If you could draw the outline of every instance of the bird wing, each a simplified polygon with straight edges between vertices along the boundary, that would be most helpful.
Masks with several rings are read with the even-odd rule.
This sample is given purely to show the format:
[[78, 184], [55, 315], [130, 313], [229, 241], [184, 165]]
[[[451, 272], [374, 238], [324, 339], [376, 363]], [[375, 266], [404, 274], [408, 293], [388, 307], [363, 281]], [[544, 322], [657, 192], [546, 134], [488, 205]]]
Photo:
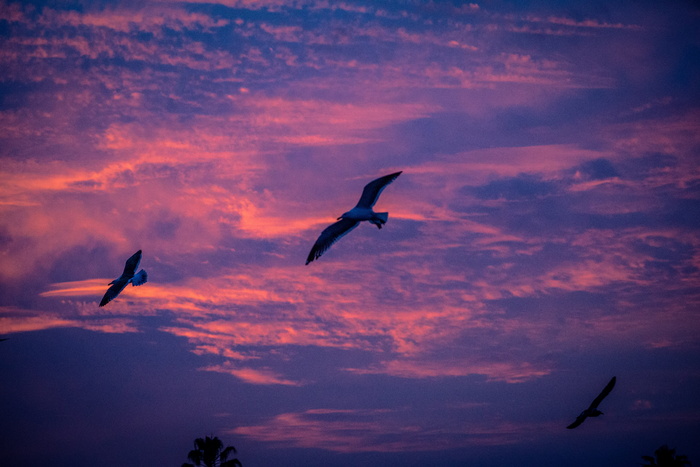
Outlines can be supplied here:
[[584, 412], [577, 417], [575, 421], [566, 427], [568, 429], [572, 429], [577, 427], [583, 423], [583, 422], [587, 417]]
[[359, 221], [351, 219], [343, 218], [324, 229], [313, 246], [307, 258], [306, 262], [307, 266], [313, 259], [317, 259], [326, 251], [338, 240], [359, 225]]
[[132, 277], [135, 273], [139, 265], [143, 251], [139, 250], [135, 253], [126, 261], [124, 271], [122, 276]]
[[615, 385], [616, 381], [615, 375], [609, 382], [598, 396], [594, 399], [589, 408], [590, 409], [595, 409], [600, 403], [612, 390]]
[[376, 202], [379, 196], [386, 186], [395, 180], [403, 171], [398, 172], [381, 177], [370, 182], [364, 187], [361, 197], [356, 206], [356, 207], [367, 208], [372, 208]]
[[123, 276], [115, 280], [113, 285], [111, 285], [104, 295], [99, 305], [101, 307], [105, 305], [118, 296], [120, 292], [124, 289], [128, 282], [128, 279], [124, 279]]
[[143, 269], [142, 269], [136, 274], [135, 274], [131, 280], [132, 286], [139, 286], [147, 282], [148, 278], [147, 272]]

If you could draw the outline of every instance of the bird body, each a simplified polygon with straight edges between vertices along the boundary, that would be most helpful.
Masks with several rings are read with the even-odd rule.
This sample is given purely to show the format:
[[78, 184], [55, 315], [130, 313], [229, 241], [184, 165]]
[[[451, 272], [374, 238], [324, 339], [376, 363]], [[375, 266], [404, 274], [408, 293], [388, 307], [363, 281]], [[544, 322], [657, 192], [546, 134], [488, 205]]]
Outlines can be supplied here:
[[[603, 412], [595, 408], [593, 409], [588, 408], [581, 412], [577, 418], [577, 420], [579, 419], [584, 420], [585, 418], [592, 417], [596, 417], [603, 414]], [[570, 428], [575, 428], [572, 426], [570, 426]]]
[[306, 260], [307, 265], [314, 260], [317, 259], [336, 242], [345, 235], [358, 226], [360, 222], [367, 221], [375, 225], [380, 229], [388, 220], [388, 212], [374, 212], [372, 208], [376, 202], [379, 196], [386, 186], [395, 180], [402, 172], [400, 171], [376, 179], [368, 183], [364, 188], [360, 199], [355, 207], [339, 216], [336, 222], [324, 229], [313, 246]]
[[375, 213], [371, 208], [362, 207], [356, 206], [356, 207], [338, 217], [338, 220], [343, 219], [349, 219], [359, 221], [369, 221], [381, 229], [382, 225], [388, 221], [388, 212]]
[[593, 401], [588, 408], [581, 412], [574, 422], [567, 426], [568, 429], [572, 429], [577, 427], [583, 423], [587, 417], [597, 417], [603, 414], [597, 407], [602, 401], [612, 390], [615, 385], [616, 381], [615, 375], [608, 383], [602, 391]]
[[143, 268], [136, 274], [136, 270], [139, 266], [142, 254], [142, 250], [139, 250], [126, 261], [124, 270], [121, 276], [109, 283], [110, 287], [104, 295], [99, 305], [100, 307], [104, 306], [119, 295], [126, 286], [130, 283], [134, 286], [138, 286], [147, 282], [147, 273]]

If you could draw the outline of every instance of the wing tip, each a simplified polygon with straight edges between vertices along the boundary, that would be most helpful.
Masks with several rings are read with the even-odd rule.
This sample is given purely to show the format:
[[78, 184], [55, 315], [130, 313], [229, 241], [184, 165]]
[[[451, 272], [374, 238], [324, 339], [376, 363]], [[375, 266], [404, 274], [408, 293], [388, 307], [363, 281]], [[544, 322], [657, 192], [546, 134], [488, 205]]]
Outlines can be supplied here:
[[313, 261], [318, 258], [319, 255], [315, 254], [317, 253], [316, 249], [316, 245], [313, 246], [306, 259], [305, 265], [307, 265], [311, 263]]
[[383, 177], [386, 181], [387, 179], [387, 184], [393, 182], [399, 176], [404, 172], [402, 171], [397, 171], [399, 172], [392, 173], [387, 175]]
[[573, 429], [581, 425], [585, 419], [586, 418], [582, 419], [577, 418], [577, 419], [565, 428], [569, 429]]
[[322, 253], [322, 252], [317, 251], [314, 247], [314, 249], [312, 249], [307, 258], [306, 261], [305, 265], [309, 264], [320, 257]]

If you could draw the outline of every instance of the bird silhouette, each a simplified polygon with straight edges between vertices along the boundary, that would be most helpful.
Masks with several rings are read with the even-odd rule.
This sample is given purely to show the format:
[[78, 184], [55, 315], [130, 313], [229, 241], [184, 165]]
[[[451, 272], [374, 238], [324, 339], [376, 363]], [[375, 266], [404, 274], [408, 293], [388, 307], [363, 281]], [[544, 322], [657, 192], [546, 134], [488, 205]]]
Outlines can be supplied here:
[[142, 251], [139, 250], [126, 261], [123, 273], [119, 277], [108, 284], [111, 285], [104, 295], [99, 305], [100, 307], [104, 306], [119, 295], [129, 282], [134, 286], [138, 286], [144, 284], [147, 280], [148, 277], [146, 271], [142, 268], [137, 274], [135, 272], [139, 265], [142, 255]]
[[373, 207], [384, 188], [396, 179], [403, 171], [399, 171], [376, 179], [368, 183], [364, 188], [360, 199], [354, 208], [338, 217], [338, 221], [324, 229], [313, 246], [306, 260], [306, 265], [318, 258], [342, 237], [358, 226], [361, 221], [368, 221], [381, 229], [388, 219], [388, 212], [383, 212], [377, 213], [373, 211]]
[[608, 383], [602, 391], [593, 401], [588, 408], [581, 412], [574, 422], [567, 426], [568, 429], [572, 429], [577, 427], [583, 423], [587, 417], [596, 417], [604, 413], [597, 409], [598, 406], [601, 402], [612, 390], [615, 385], [616, 381], [615, 375]]

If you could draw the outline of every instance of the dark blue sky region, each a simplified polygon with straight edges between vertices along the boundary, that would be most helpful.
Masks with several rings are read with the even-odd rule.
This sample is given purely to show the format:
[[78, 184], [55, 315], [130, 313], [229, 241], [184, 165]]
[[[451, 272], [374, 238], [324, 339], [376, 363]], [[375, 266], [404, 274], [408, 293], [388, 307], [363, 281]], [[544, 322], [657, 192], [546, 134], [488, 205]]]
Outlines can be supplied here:
[[[700, 9], [692, 2], [404, 2], [241, 0], [200, 1], [0, 2], [0, 339], [0, 449], [7, 465], [125, 466], [182, 465], [195, 438], [212, 435], [235, 447], [244, 466], [413, 465], [449, 466], [634, 465], [665, 443], [700, 463], [700, 314]], [[307, 267], [303, 263], [320, 232], [356, 203], [366, 182], [402, 170], [374, 207], [390, 216], [381, 231], [365, 222]], [[105, 307], [97, 306], [109, 283], [121, 273], [126, 259], [141, 248], [149, 283], [127, 288]], [[614, 375], [618, 384], [600, 406], [605, 415], [566, 429]]]

